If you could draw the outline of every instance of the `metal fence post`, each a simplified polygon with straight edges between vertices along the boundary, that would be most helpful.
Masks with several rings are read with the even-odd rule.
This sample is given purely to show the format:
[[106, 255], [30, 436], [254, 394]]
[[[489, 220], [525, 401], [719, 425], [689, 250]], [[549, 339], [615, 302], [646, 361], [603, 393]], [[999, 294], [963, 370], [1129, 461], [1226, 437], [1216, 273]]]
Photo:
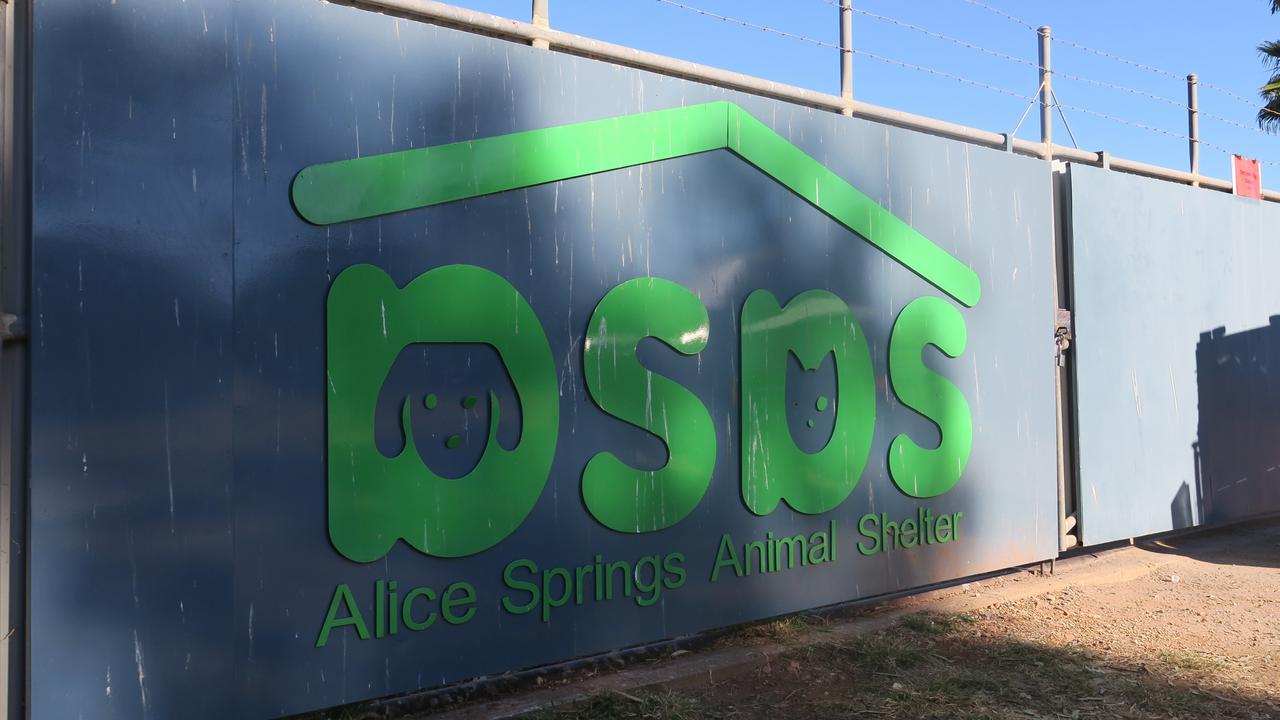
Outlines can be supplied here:
[[1193, 177], [1192, 185], [1196, 187], [1200, 185], [1199, 177], [1200, 173], [1199, 164], [1199, 134], [1198, 111], [1198, 80], [1195, 73], [1187, 75], [1188, 122], [1188, 132], [1190, 171]]
[[[532, 7], [531, 24], [538, 28], [549, 28], [549, 15], [548, 6], [549, 0], [532, 0]], [[549, 41], [545, 38], [536, 38], [531, 41], [531, 45], [536, 48], [545, 49], [549, 49]]]
[[1044, 159], [1051, 160], [1053, 153], [1052, 126], [1052, 82], [1051, 59], [1051, 27], [1043, 26], [1038, 29], [1039, 41], [1039, 68], [1040, 90], [1041, 120], [1041, 140], [1044, 145], [1043, 154]]
[[851, 0], [841, 0], [839, 9], [840, 15], [840, 43], [841, 63], [840, 74], [841, 96], [847, 103], [841, 110], [842, 115], [852, 116], [852, 15]]

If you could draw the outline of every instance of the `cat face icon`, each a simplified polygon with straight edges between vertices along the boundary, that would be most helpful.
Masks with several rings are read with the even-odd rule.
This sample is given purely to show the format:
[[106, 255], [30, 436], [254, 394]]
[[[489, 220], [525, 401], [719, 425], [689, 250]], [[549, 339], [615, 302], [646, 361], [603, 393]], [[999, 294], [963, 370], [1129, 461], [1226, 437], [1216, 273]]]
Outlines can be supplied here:
[[[769, 515], [782, 500], [799, 513], [814, 514], [830, 511], [846, 499], [859, 480], [870, 451], [875, 421], [875, 389], [869, 347], [859, 324], [843, 300], [828, 291], [812, 290], [799, 294], [782, 307], [769, 291], [759, 290], [749, 294], [742, 311], [742, 500], [757, 515]], [[834, 362], [836, 394], [834, 403], [823, 394], [816, 398], [804, 427], [816, 433], [801, 433], [805, 447], [800, 447], [789, 421], [787, 394], [789, 368], [797, 361], [804, 374], [819, 370], [830, 357]], [[826, 439], [818, 447], [807, 434]]]

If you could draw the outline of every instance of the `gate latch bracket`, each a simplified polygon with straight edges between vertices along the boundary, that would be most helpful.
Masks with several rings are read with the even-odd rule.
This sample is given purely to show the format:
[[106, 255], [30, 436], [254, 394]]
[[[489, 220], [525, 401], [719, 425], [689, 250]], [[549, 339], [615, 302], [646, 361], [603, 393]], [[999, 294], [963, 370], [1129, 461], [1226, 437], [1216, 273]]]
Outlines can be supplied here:
[[1054, 332], [1055, 356], [1058, 368], [1065, 367], [1066, 358], [1065, 354], [1074, 338], [1071, 311], [1059, 307], [1055, 312], [1055, 325]]
[[[26, 325], [20, 317], [16, 315], [7, 313], [0, 313], [0, 342], [8, 342], [18, 340], [22, 340], [26, 338]], [[5, 0], [0, 0], [1, 4]]]

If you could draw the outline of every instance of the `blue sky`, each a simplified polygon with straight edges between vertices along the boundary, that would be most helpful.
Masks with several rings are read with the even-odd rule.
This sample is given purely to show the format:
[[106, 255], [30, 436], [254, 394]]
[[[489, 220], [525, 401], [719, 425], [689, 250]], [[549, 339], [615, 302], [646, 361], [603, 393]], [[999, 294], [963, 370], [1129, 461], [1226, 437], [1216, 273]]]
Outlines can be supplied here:
[[[1079, 108], [1064, 111], [1080, 147], [1187, 170], [1186, 73], [1197, 73], [1201, 81], [1201, 173], [1228, 178], [1229, 156], [1214, 146], [1263, 160], [1265, 185], [1275, 187], [1280, 177], [1280, 137], [1257, 132], [1253, 99], [1267, 76], [1254, 48], [1265, 39], [1280, 39], [1280, 15], [1271, 16], [1265, 0], [1221, 0], [1217, 2], [1130, 0], [983, 0], [987, 4], [1034, 26], [1052, 26], [1055, 90], [1061, 104]], [[854, 48], [854, 75], [854, 97], [865, 101], [998, 132], [1013, 131], [1037, 86], [1036, 31], [965, 0], [854, 0]], [[701, 15], [661, 0], [550, 0], [551, 25], [558, 29], [804, 87], [838, 94], [838, 51], [830, 47], [781, 36]], [[837, 0], [677, 0], [680, 4], [797, 34], [828, 44], [838, 44]], [[457, 5], [527, 21], [530, 0], [451, 0]], [[1025, 64], [968, 48], [880, 18], [891, 18], [1030, 62]], [[963, 77], [1024, 96], [1017, 97], [875, 59], [873, 55]], [[1144, 64], [1161, 72], [1135, 67], [1071, 46], [1067, 41]], [[1038, 141], [1038, 116], [1033, 108], [1017, 136]], [[1055, 116], [1055, 142], [1072, 143], [1061, 121]], [[1134, 93], [1101, 86], [1098, 82], [1130, 88]], [[1127, 125], [1086, 110], [1144, 126]]]

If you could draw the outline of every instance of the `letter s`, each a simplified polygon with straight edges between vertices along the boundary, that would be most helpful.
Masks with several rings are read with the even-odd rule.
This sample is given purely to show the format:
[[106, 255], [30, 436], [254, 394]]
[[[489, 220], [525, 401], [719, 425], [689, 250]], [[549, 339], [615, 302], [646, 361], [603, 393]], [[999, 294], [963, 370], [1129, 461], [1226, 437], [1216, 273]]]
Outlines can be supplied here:
[[674, 282], [657, 278], [637, 278], [616, 286], [604, 296], [591, 316], [583, 352], [583, 371], [590, 396], [603, 411], [658, 436], [670, 450], [667, 465], [653, 472], [631, 468], [610, 452], [601, 452], [590, 458], [582, 477], [583, 500], [594, 517], [605, 526], [620, 532], [639, 533], [665, 529], [685, 518], [698, 504], [709, 485], [716, 458], [715, 429], [706, 407], [692, 392], [673, 381], [644, 368], [636, 357], [637, 344], [646, 337], [654, 337], [684, 355], [694, 355], [706, 347], [709, 334], [709, 319], [704, 305], [692, 292]]
[[922, 448], [903, 433], [896, 436], [890, 447], [889, 470], [894, 483], [905, 494], [919, 498], [933, 497], [949, 491], [959, 479], [968, 461], [972, 445], [972, 420], [969, 405], [960, 390], [948, 380], [925, 366], [921, 354], [927, 345], [934, 345], [949, 357], [956, 358], [966, 349], [967, 331], [963, 316], [953, 305], [937, 297], [921, 297], [908, 304], [898, 316], [891, 334], [889, 353], [890, 378], [895, 394], [902, 403], [930, 419], [938, 426], [941, 438], [937, 449]]

